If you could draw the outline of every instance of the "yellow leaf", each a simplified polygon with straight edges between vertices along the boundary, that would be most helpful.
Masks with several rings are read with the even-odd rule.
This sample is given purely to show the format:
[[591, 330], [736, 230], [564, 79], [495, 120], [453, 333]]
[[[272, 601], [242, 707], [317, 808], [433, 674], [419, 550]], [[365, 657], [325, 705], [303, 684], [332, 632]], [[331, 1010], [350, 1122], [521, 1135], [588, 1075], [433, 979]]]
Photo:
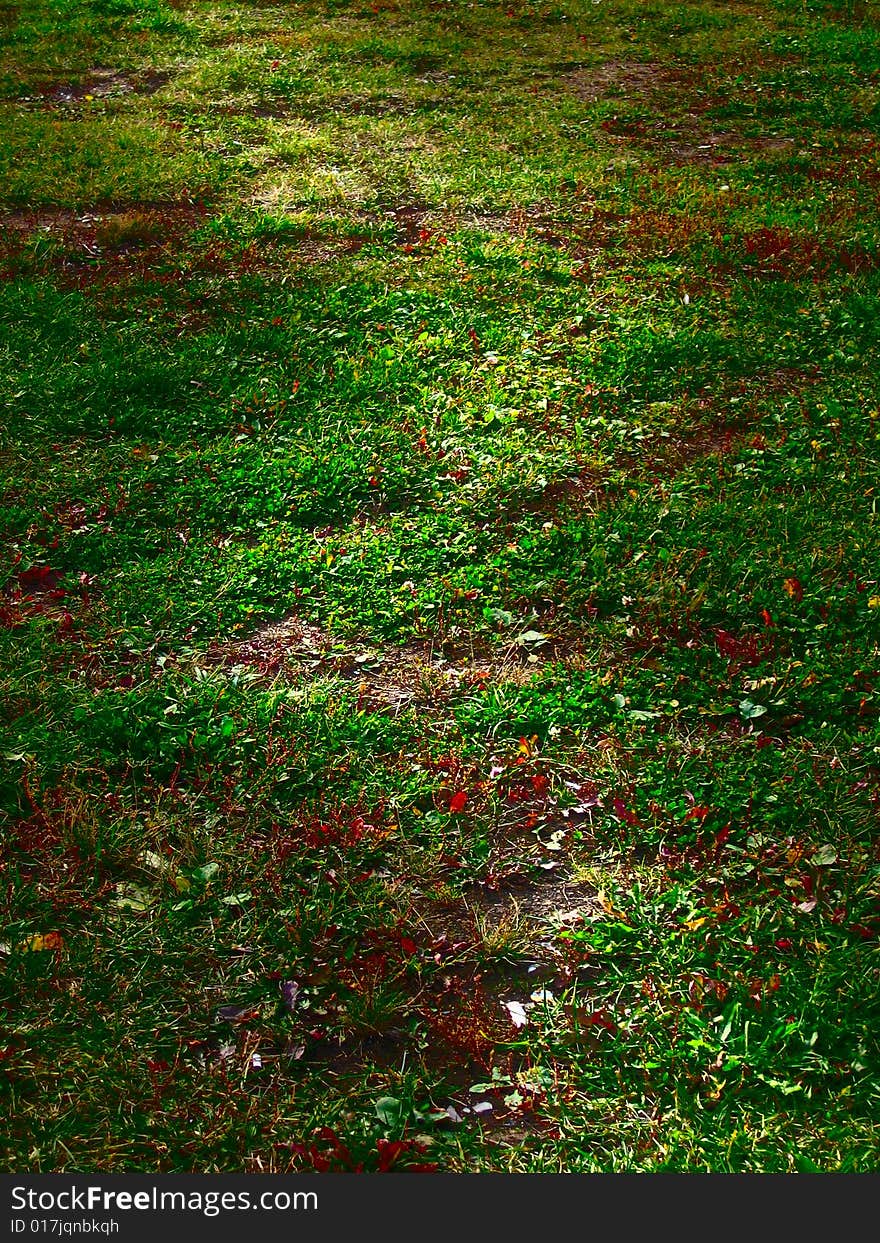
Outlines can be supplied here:
[[49, 932], [45, 934], [37, 934], [28, 939], [24, 944], [23, 948], [27, 951], [32, 952], [55, 950], [61, 949], [64, 943], [63, 938], [58, 932]]

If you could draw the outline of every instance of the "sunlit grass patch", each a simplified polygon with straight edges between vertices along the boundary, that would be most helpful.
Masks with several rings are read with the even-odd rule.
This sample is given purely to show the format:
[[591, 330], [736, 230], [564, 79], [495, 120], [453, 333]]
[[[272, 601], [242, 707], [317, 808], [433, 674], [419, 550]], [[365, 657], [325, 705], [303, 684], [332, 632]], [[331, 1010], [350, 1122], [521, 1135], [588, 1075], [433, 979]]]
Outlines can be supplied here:
[[74, 123], [34, 114], [15, 116], [7, 113], [2, 128], [3, 161], [0, 165], [7, 207], [52, 205], [81, 208], [110, 201], [125, 203], [160, 201], [178, 197], [186, 190], [196, 198], [214, 185], [214, 177], [198, 151], [184, 149], [178, 137], [154, 121], [119, 117], [111, 128], [100, 120], [83, 119]]

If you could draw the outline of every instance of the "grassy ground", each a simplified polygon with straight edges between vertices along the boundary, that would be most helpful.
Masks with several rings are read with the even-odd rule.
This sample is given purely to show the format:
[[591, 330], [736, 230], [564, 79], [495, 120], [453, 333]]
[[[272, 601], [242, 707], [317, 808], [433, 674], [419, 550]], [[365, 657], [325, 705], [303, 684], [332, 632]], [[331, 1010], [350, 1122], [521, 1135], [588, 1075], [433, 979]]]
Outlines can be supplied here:
[[858, 3], [575, 0], [543, 9], [523, 1], [24, 0], [0, 5], [0, 374], [2, 378], [2, 977], [5, 1167], [38, 1170], [866, 1170], [877, 1162], [880, 1004], [878, 370], [880, 27]]

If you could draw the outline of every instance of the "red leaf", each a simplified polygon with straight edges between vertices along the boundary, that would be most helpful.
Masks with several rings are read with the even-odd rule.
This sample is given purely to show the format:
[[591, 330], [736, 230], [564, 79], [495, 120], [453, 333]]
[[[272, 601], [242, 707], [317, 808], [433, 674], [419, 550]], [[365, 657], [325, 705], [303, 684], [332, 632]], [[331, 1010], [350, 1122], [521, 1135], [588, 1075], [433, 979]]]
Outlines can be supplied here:
[[621, 798], [614, 798], [612, 805], [613, 814], [616, 818], [631, 827], [637, 826], [640, 823], [637, 815], [628, 808]]
[[449, 808], [450, 812], [455, 813], [460, 813], [465, 807], [467, 800], [467, 795], [463, 790], [455, 793], [450, 801]]
[[409, 1141], [391, 1141], [380, 1138], [377, 1142], [378, 1164], [378, 1172], [388, 1172], [400, 1156], [410, 1151], [412, 1146]]
[[25, 593], [34, 594], [55, 591], [58, 587], [62, 577], [60, 572], [47, 566], [33, 566], [27, 570], [19, 572], [18, 579], [20, 586]]

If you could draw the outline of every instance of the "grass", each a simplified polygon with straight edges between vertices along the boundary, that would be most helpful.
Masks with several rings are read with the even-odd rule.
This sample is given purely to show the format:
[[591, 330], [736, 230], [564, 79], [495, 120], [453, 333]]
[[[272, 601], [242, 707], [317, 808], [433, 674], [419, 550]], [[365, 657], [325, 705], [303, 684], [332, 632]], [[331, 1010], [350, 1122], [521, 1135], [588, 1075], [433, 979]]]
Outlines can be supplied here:
[[6, 1169], [107, 1170], [859, 1171], [876, 1168], [880, 934], [878, 667], [878, 89], [880, 30], [870, 4], [681, 4], [307, 3], [23, 0], [0, 13], [0, 358], [4, 533], [0, 569], [3, 1061]]

